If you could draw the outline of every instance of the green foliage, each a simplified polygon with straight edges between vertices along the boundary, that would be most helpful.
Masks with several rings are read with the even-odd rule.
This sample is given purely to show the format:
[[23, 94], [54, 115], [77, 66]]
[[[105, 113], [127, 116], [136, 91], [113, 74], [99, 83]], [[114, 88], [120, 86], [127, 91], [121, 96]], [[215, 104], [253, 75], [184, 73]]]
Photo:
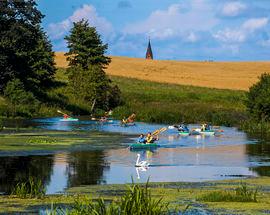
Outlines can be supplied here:
[[239, 128], [242, 130], [247, 132], [247, 133], [259, 138], [263, 139], [267, 139], [267, 141], [270, 137], [270, 122], [267, 122], [263, 120], [259, 121], [252, 119], [248, 119], [250, 120], [242, 121], [240, 124]]
[[25, 199], [26, 198], [41, 198], [45, 196], [46, 191], [43, 185], [41, 180], [34, 180], [34, 178], [30, 177], [28, 181], [26, 182], [17, 183], [12, 192], [11, 195], [15, 195], [19, 198]]
[[117, 107], [114, 111], [114, 116], [120, 118], [126, 117], [135, 111], [136, 115], [136, 120], [141, 121], [159, 123], [172, 123], [183, 122], [190, 123], [211, 122], [212, 124], [223, 125], [238, 125], [240, 121], [246, 120], [245, 105], [244, 106], [245, 96], [245, 92], [241, 91], [226, 90], [222, 90], [198, 87], [156, 83], [147, 81], [143, 81], [129, 78], [118, 77], [112, 76], [111, 78], [120, 88], [124, 102], [121, 106]]
[[248, 110], [255, 119], [269, 121], [270, 119], [270, 74], [264, 74], [261, 75], [259, 82], [258, 82], [252, 86], [247, 94], [247, 100], [246, 104]]
[[96, 31], [95, 27], [90, 27], [88, 22], [84, 20], [74, 23], [74, 25], [70, 32], [70, 35], [65, 37], [67, 41], [69, 51], [66, 55], [69, 62], [69, 66], [76, 66], [82, 67], [85, 71], [89, 65], [97, 65], [103, 67], [109, 64], [112, 60], [108, 57], [104, 56], [106, 49], [107, 51], [108, 45], [102, 43], [100, 36]]
[[258, 189], [253, 190], [249, 188], [248, 187], [246, 183], [241, 183], [239, 187], [238, 187], [233, 191], [215, 191], [208, 193], [204, 195], [197, 199], [199, 200], [207, 202], [257, 202]]
[[6, 87], [4, 91], [4, 94], [9, 103], [12, 110], [12, 116], [16, 116], [17, 114], [22, 116], [31, 117], [33, 113], [37, 111], [39, 104], [37, 100], [31, 92], [25, 92], [23, 84], [19, 79], [15, 79], [8, 82]]
[[82, 21], [75, 23], [71, 30], [70, 35], [65, 38], [67, 40], [69, 51], [66, 55], [70, 66], [67, 70], [69, 81], [69, 86], [71, 86], [72, 92], [76, 98], [80, 98], [86, 104], [91, 107], [91, 112], [96, 108], [106, 110], [116, 107], [121, 102], [120, 95], [120, 90], [116, 86], [112, 86], [110, 79], [106, 75], [103, 68], [110, 63], [110, 58], [104, 56], [108, 44], [103, 45], [99, 35], [94, 27], [90, 27], [87, 21], [83, 20]]
[[53, 77], [55, 73], [53, 54], [51, 45], [47, 37], [40, 26], [43, 16], [37, 8], [34, 0], [10, 0], [8, 1], [0, 1], [0, 27], [1, 31], [0, 38], [0, 93], [2, 93], [5, 88], [7, 83], [12, 79], [19, 79], [24, 85], [27, 91], [31, 91], [34, 94], [41, 89], [46, 89], [52, 85]]

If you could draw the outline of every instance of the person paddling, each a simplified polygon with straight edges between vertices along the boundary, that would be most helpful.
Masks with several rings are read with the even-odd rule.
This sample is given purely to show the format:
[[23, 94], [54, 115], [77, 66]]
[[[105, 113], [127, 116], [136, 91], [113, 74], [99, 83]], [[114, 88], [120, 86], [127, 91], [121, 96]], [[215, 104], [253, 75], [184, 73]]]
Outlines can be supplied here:
[[140, 143], [146, 143], [146, 138], [145, 140], [144, 134], [141, 134], [138, 139], [137, 142]]

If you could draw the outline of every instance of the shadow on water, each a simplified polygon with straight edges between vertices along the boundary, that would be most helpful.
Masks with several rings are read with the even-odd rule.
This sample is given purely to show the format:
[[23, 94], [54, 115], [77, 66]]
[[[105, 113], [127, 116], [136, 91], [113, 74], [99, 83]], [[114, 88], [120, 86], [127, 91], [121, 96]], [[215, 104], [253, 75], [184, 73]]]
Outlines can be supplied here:
[[31, 177], [36, 178], [42, 181], [44, 186], [47, 186], [50, 182], [52, 172], [53, 162], [53, 156], [28, 156], [26, 157], [0, 157], [0, 192], [7, 193], [12, 192], [13, 187], [18, 183], [24, 182], [28, 182], [30, 176]]

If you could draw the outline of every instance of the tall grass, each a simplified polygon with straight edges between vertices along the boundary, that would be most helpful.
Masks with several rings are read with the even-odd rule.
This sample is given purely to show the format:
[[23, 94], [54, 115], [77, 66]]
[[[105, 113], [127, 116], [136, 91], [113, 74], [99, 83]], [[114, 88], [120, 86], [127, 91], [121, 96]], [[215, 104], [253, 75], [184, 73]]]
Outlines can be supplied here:
[[47, 215], [61, 214], [78, 215], [86, 214], [93, 215], [139, 215], [151, 215], [174, 214], [178, 214], [169, 210], [169, 203], [164, 203], [162, 198], [157, 199], [153, 197], [147, 183], [144, 187], [137, 185], [128, 186], [128, 189], [124, 195], [120, 200], [116, 200], [109, 203], [105, 203], [104, 199], [100, 198], [94, 201], [87, 197], [82, 198], [78, 198], [69, 208], [63, 208], [59, 207], [47, 212]]
[[45, 196], [46, 191], [43, 185], [41, 180], [36, 180], [33, 178], [31, 176], [27, 182], [21, 182], [16, 184], [12, 191], [11, 195], [14, 195], [18, 197], [19, 198], [24, 198], [22, 199], [29, 198], [41, 198]]
[[244, 131], [245, 131], [253, 136], [263, 139], [265, 139], [269, 140], [270, 138], [270, 122], [264, 121], [265, 120], [259, 121], [254, 120], [252, 119], [248, 119], [250, 120], [243, 121], [241, 122], [239, 128]]
[[246, 183], [241, 183], [239, 187], [238, 187], [233, 191], [215, 191], [205, 194], [198, 198], [198, 200], [204, 201], [207, 202], [257, 202], [258, 189], [253, 190], [249, 188], [248, 187]]

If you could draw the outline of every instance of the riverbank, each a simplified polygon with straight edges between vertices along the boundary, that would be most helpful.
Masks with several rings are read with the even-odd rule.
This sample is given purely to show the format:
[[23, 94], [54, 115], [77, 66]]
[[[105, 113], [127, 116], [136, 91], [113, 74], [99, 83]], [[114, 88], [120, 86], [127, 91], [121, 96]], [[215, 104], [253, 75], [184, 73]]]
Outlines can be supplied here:
[[[119, 119], [127, 116], [134, 112], [137, 114], [136, 120], [145, 122], [164, 123], [177, 123], [181, 122], [192, 123], [211, 122], [220, 125], [236, 125], [242, 120], [246, 118], [245, 105], [244, 106], [245, 96], [245, 91], [227, 90], [222, 90], [210, 88], [159, 83], [117, 76], [111, 76], [112, 81], [119, 86], [122, 93], [123, 102], [119, 107], [115, 109], [113, 117]], [[63, 84], [59, 87], [48, 92], [46, 103], [42, 103], [35, 117], [45, 117], [58, 115], [57, 110], [59, 109], [70, 114], [79, 115], [89, 115], [91, 112], [91, 104], [83, 101], [79, 98], [74, 96], [69, 90], [67, 83], [67, 77], [65, 73], [65, 69], [57, 69], [56, 79]], [[9, 108], [2, 98], [0, 101], [0, 115], [4, 116], [4, 110]]]
[[[177, 182], [173, 183], [150, 183], [149, 186], [153, 198], [157, 199], [162, 197], [162, 202], [169, 203], [169, 208], [183, 211], [188, 206], [187, 212], [199, 214], [269, 214], [270, 194], [270, 177], [262, 177], [260, 178], [252, 178], [240, 180], [229, 180], [212, 182], [192, 183]], [[26, 213], [35, 213], [48, 210], [52, 207], [56, 208], [59, 206], [70, 205], [76, 200], [81, 198], [88, 197], [95, 199], [102, 197], [107, 202], [115, 201], [121, 197], [126, 191], [127, 187], [122, 185], [94, 185], [88, 186], [75, 187], [67, 190], [65, 194], [55, 195], [48, 195], [41, 199], [20, 199], [13, 196], [0, 196], [0, 213], [17, 213], [21, 212]], [[246, 183], [248, 190], [254, 190], [258, 188], [257, 202], [239, 202], [229, 201], [213, 202], [200, 200], [202, 196], [215, 192], [224, 192], [222, 191], [232, 192], [240, 186], [242, 182]]]

